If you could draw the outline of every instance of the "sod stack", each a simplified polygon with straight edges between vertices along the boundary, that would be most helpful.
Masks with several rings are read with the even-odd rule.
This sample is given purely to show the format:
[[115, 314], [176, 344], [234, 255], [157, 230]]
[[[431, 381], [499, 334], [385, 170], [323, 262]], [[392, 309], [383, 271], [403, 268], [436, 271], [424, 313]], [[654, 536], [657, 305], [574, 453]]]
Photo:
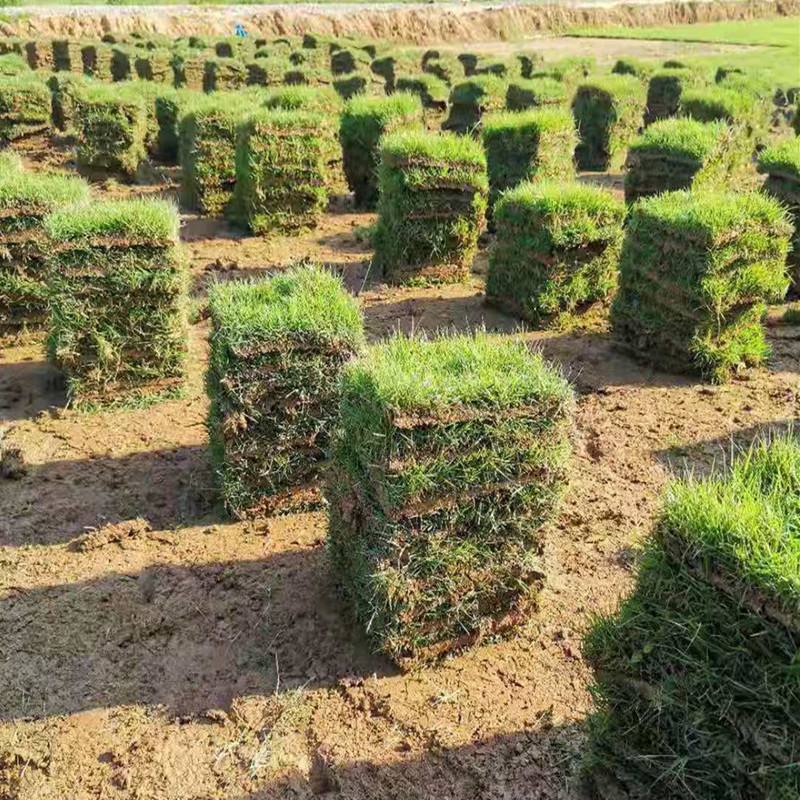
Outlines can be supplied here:
[[154, 100], [154, 110], [155, 120], [158, 128], [155, 151], [158, 158], [166, 163], [173, 164], [177, 163], [179, 146], [179, 121], [183, 108], [191, 103], [197, 95], [192, 90], [184, 89], [174, 89], [165, 87], [159, 91]]
[[108, 82], [112, 81], [112, 48], [108, 45], [101, 43], [91, 43], [83, 46], [81, 52], [84, 74], [97, 80]]
[[184, 87], [188, 89], [198, 91], [203, 89], [205, 70], [205, 57], [196, 51], [191, 50], [177, 53], [173, 56], [172, 65], [175, 87]]
[[135, 56], [132, 48], [121, 46], [112, 47], [111, 70], [112, 77], [114, 82], [130, 80], [134, 76], [133, 60]]
[[52, 123], [57, 130], [67, 133], [72, 133], [75, 115], [75, 99], [77, 95], [87, 83], [87, 79], [80, 75], [76, 75], [70, 72], [58, 72], [48, 77], [47, 84], [51, 92]]
[[78, 163], [87, 167], [115, 171], [130, 177], [135, 174], [141, 161], [145, 158], [148, 126], [148, 110], [145, 100], [133, 91], [122, 91], [119, 87], [100, 84], [84, 86], [76, 93], [74, 103], [74, 119]]
[[703, 82], [701, 77], [696, 71], [684, 68], [673, 68], [657, 71], [651, 77], [648, 84], [644, 123], [648, 125], [658, 120], [676, 116], [679, 110], [682, 94], [685, 89], [697, 86]]
[[418, 99], [412, 95], [397, 93], [390, 96], [380, 97], [357, 96], [347, 103], [341, 116], [339, 133], [342, 150], [344, 171], [348, 186], [354, 195], [356, 205], [363, 208], [373, 208], [378, 201], [378, 181], [377, 172], [380, 155], [379, 143], [382, 136], [398, 129], [420, 127], [422, 123], [422, 108]]
[[634, 58], [626, 57], [617, 60], [611, 70], [612, 74], [629, 75], [643, 79], [649, 79], [655, 71], [655, 67], [652, 62], [642, 61]]
[[83, 69], [81, 47], [79, 41], [63, 40], [54, 40], [52, 43], [52, 48], [53, 70], [57, 72], [71, 72], [81, 74]]
[[421, 54], [416, 50], [397, 49], [385, 53], [371, 63], [371, 68], [373, 72], [384, 80], [385, 91], [390, 94], [397, 90], [397, 81], [402, 76], [417, 73], [421, 67]]
[[733, 181], [744, 169], [749, 159], [750, 149], [746, 138], [722, 122], [704, 123], [688, 118], [672, 118], [658, 121], [647, 127], [643, 133], [632, 142], [628, 154], [625, 181], [625, 200], [630, 202], [667, 191], [683, 189], [698, 189], [704, 186], [720, 188], [733, 185]]
[[600, 708], [591, 719], [587, 770], [600, 798], [689, 798], [789, 800], [800, 796], [800, 725], [800, 676], [796, 667], [800, 632], [800, 573], [797, 566], [800, 523], [800, 441], [786, 434], [758, 444], [735, 459], [728, 475], [673, 482], [641, 564], [634, 593], [614, 615], [597, 619], [584, 644], [584, 655], [595, 674], [594, 693]]
[[263, 106], [272, 109], [298, 110], [334, 116], [340, 114], [343, 107], [343, 102], [339, 95], [331, 87], [294, 86], [288, 86], [281, 88], [273, 88], [264, 94]]
[[44, 216], [63, 205], [85, 202], [89, 196], [88, 185], [81, 179], [55, 175], [28, 172], [3, 164], [0, 168], [0, 336], [14, 334], [43, 327], [46, 320], [48, 291], [46, 278], [45, 259], [49, 250], [42, 223]]
[[426, 125], [432, 128], [439, 127], [447, 110], [447, 106], [449, 95], [449, 88], [445, 82], [431, 74], [423, 72], [400, 76], [396, 80], [396, 91], [417, 95], [422, 103]]
[[636, 77], [613, 75], [585, 81], [579, 85], [572, 103], [572, 108], [578, 130], [580, 141], [576, 150], [576, 158], [580, 168], [594, 170], [620, 169], [624, 163], [628, 146], [641, 127], [645, 108], [645, 90], [643, 85]]
[[387, 282], [457, 282], [467, 278], [485, 220], [488, 189], [485, 155], [480, 144], [472, 139], [447, 133], [438, 134], [415, 131], [399, 131], [382, 139], [379, 184], [378, 220], [374, 234], [375, 254], [373, 262], [382, 271]]
[[449, 101], [450, 110], [448, 118], [442, 123], [442, 128], [459, 134], [477, 133], [484, 114], [504, 109], [507, 86], [505, 81], [493, 75], [482, 75], [457, 83], [451, 90]]
[[50, 40], [44, 39], [27, 41], [24, 45], [25, 55], [29, 66], [32, 70], [53, 71], [53, 61], [52, 44]]
[[181, 196], [184, 203], [205, 215], [216, 216], [223, 214], [231, 200], [235, 184], [236, 168], [236, 141], [237, 127], [252, 109], [253, 103], [248, 103], [244, 93], [216, 93], [212, 95], [196, 95], [183, 107], [179, 122], [179, 161], [181, 168]]
[[422, 70], [426, 73], [431, 74], [443, 81], [450, 86], [454, 85], [465, 77], [463, 66], [456, 56], [449, 53], [436, 53], [435, 57], [423, 58]]
[[162, 83], [174, 84], [174, 77], [172, 66], [172, 55], [169, 49], [160, 48], [137, 53], [134, 60], [134, 69], [136, 75], [139, 79]]
[[680, 114], [702, 122], [724, 122], [749, 139], [752, 148], [762, 140], [769, 126], [770, 118], [770, 106], [762, 97], [747, 91], [716, 86], [684, 90], [681, 97]]
[[789, 282], [785, 266], [791, 228], [786, 215], [777, 201], [757, 193], [678, 191], [643, 199], [633, 206], [626, 224], [626, 235], [620, 261], [620, 287], [612, 307], [612, 322], [617, 338], [636, 354], [661, 369], [700, 374], [715, 381], [723, 381], [742, 366], [761, 364], [769, 352], [762, 324], [767, 302], [783, 298]]
[[34, 75], [19, 75], [0, 78], [0, 143], [6, 143], [32, 135], [47, 131], [50, 125], [51, 113], [51, 94], [46, 84]]
[[302, 265], [257, 283], [231, 282], [213, 287], [208, 298], [212, 323], [211, 346], [207, 385], [211, 403], [208, 425], [212, 456], [226, 509], [239, 518], [307, 509], [317, 506], [321, 499], [318, 482], [338, 401], [337, 380], [343, 365], [363, 346], [363, 322], [357, 305], [336, 276], [312, 265]]
[[289, 62], [282, 58], [274, 57], [255, 58], [244, 63], [246, 75], [245, 82], [248, 86], [275, 86], [283, 83], [285, 75], [290, 68]]
[[574, 183], [543, 182], [538, 184], [524, 183], [503, 194], [494, 209], [496, 240], [490, 254], [486, 291], [488, 301], [507, 312], [537, 324], [555, 321], [561, 313], [572, 314], [588, 304], [608, 299], [616, 286], [625, 214], [624, 204], [609, 192], [599, 187]]
[[512, 632], [536, 606], [542, 579], [542, 524], [554, 515], [567, 477], [573, 397], [569, 386], [561, 375], [519, 341], [482, 334], [432, 340], [394, 336], [346, 367], [341, 380], [341, 406], [333, 437], [326, 495], [330, 505], [328, 547], [333, 569], [361, 624], [377, 648], [402, 664], [438, 656], [468, 646], [481, 638]]
[[538, 78], [513, 80], [509, 83], [506, 94], [506, 108], [511, 111], [520, 111], [538, 107], [567, 105], [568, 91], [564, 83], [549, 77]]
[[45, 229], [53, 244], [48, 270], [51, 293], [48, 338], [48, 355], [66, 374], [69, 401], [78, 406], [139, 403], [173, 395], [182, 383], [186, 343], [187, 274], [185, 262], [179, 250], [177, 209], [166, 201], [137, 199], [125, 201], [109, 201], [60, 208], [45, 219]]
[[348, 100], [360, 94], [377, 95], [385, 95], [383, 83], [380, 78], [369, 70], [361, 70], [359, 71], [339, 76], [334, 76], [332, 83], [333, 87], [343, 100]]
[[484, 118], [482, 129], [482, 137], [487, 159], [491, 207], [502, 192], [522, 182], [543, 179], [567, 179], [573, 177], [575, 172], [573, 158], [577, 137], [572, 116], [568, 109], [535, 109], [521, 112], [507, 111], [489, 115]]
[[237, 89], [245, 85], [247, 76], [244, 63], [235, 58], [216, 57], [206, 59], [204, 66], [203, 81], [203, 90], [209, 92]]
[[237, 133], [235, 187], [233, 200], [229, 210], [232, 218], [256, 234], [266, 235], [274, 232], [296, 233], [316, 226], [328, 205], [329, 169], [331, 130], [328, 121], [322, 115], [300, 111], [261, 110], [248, 116], [240, 125]]
[[789, 257], [789, 262], [794, 293], [800, 293], [800, 138], [795, 137], [785, 140], [762, 151], [758, 159], [758, 171], [766, 175], [764, 190], [780, 202], [789, 213], [793, 226], [792, 245]]

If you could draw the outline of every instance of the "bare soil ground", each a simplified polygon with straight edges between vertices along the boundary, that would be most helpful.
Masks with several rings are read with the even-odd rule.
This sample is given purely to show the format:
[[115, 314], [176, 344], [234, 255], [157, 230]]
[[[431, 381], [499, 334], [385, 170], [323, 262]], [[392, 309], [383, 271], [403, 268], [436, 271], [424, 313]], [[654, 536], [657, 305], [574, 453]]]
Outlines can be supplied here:
[[[266, 800], [292, 798], [491, 800], [576, 800], [582, 796], [575, 775], [591, 700], [579, 641], [593, 614], [612, 609], [632, 585], [637, 545], [648, 532], [668, 475], [686, 468], [705, 470], [722, 461], [732, 444], [800, 418], [800, 328], [780, 324], [774, 309], [769, 330], [774, 353], [770, 364], [719, 388], [645, 368], [615, 351], [600, 312], [574, 330], [524, 332], [515, 320], [485, 307], [481, 293], [485, 248], [468, 285], [427, 289], [388, 288], [367, 276], [370, 253], [357, 228], [374, 219], [337, 203], [318, 230], [299, 238], [265, 241], [235, 232], [223, 222], [185, 218], [184, 230], [199, 309], [191, 334], [190, 378], [185, 397], [148, 408], [83, 415], [65, 409], [57, 375], [45, 364], [39, 339], [11, 344], [0, 349], [0, 423], [3, 446], [20, 452], [27, 474], [16, 480], [0, 479], [0, 799], [5, 800]], [[247, 524], [229, 521], [217, 505], [207, 455], [203, 382], [207, 327], [201, 309], [208, 279], [257, 274], [304, 255], [335, 265], [361, 298], [372, 340], [392, 329], [466, 329], [478, 326], [521, 335], [566, 370], [579, 392], [576, 451], [569, 495], [547, 536], [548, 583], [538, 615], [512, 641], [486, 641], [461, 656], [405, 674], [371, 653], [337, 597], [324, 557], [325, 513], [303, 514]], [[39, 169], [65, 165], [66, 149], [39, 141], [27, 145], [26, 159]], [[120, 194], [168, 192], [169, 170], [153, 172], [149, 186], [100, 185], [97, 190]], [[606, 184], [619, 187], [619, 177], [604, 176]]]

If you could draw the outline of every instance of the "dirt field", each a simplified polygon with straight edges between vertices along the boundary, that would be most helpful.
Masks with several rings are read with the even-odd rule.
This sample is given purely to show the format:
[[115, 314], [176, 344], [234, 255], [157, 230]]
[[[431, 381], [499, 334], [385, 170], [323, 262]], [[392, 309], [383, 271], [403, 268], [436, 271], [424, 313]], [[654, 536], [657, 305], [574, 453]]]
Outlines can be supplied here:
[[[614, 349], [599, 313], [577, 330], [520, 333], [563, 367], [578, 389], [578, 433], [571, 487], [557, 523], [547, 532], [548, 583], [539, 615], [511, 642], [488, 642], [436, 666], [404, 674], [371, 653], [341, 606], [325, 566], [325, 513], [291, 516], [251, 525], [227, 520], [215, 500], [206, 447], [203, 375], [207, 326], [201, 309], [207, 281], [254, 274], [308, 254], [338, 268], [361, 299], [372, 339], [394, 328], [518, 330], [517, 322], [484, 306], [481, 292], [485, 247], [470, 285], [435, 289], [398, 289], [381, 286], [367, 275], [370, 253], [358, 232], [373, 216], [354, 213], [339, 199], [318, 230], [298, 239], [261, 240], [241, 236], [221, 222], [186, 217], [182, 234], [190, 254], [198, 309], [191, 333], [191, 377], [185, 397], [145, 409], [82, 415], [63, 409], [64, 397], [36, 339], [0, 349], [0, 417], [5, 448], [22, 454], [26, 475], [0, 481], [0, 792], [1, 800], [212, 800], [330, 797], [351, 800], [550, 800], [582, 797], [574, 776], [584, 737], [582, 725], [591, 704], [579, 640], [593, 613], [613, 608], [631, 585], [638, 541], [648, 532], [663, 485], [672, 471], [709, 468], [724, 458], [732, 443], [800, 418], [800, 328], [778, 324], [780, 308], [771, 314], [772, 363], [721, 388], [641, 367]], [[67, 150], [40, 142], [27, 145], [26, 159], [38, 168], [64, 166]], [[143, 188], [106, 184], [98, 189], [116, 194], [167, 192], [174, 173], [156, 170]], [[605, 183], [619, 188], [619, 178], [601, 175]]]

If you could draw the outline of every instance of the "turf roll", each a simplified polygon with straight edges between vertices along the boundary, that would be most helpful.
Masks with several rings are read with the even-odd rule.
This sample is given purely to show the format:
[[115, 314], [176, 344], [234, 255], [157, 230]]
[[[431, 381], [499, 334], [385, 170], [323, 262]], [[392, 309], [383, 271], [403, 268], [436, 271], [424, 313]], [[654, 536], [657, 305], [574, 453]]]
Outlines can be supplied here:
[[405, 666], [462, 649], [485, 637], [512, 633], [536, 606], [544, 575], [542, 566], [543, 524], [554, 516], [567, 479], [573, 399], [571, 389], [561, 375], [519, 341], [480, 333], [429, 340], [396, 335], [373, 347], [342, 371], [340, 408], [332, 439], [326, 494], [331, 509], [327, 545], [334, 575], [375, 647]]
[[0, 77], [0, 142], [7, 143], [49, 130], [51, 118], [51, 94], [46, 83], [34, 75], [19, 75]]
[[672, 482], [640, 565], [635, 590], [616, 613], [598, 617], [584, 642], [584, 656], [594, 673], [597, 711], [590, 719], [586, 772], [598, 798], [689, 798], [788, 800], [800, 796], [800, 725], [800, 678], [796, 668], [800, 618], [800, 577], [797, 564], [800, 523], [800, 442], [790, 435], [780, 435], [737, 455], [726, 473]]
[[378, 198], [378, 182], [377, 169], [380, 156], [379, 143], [383, 135], [399, 129], [421, 127], [423, 118], [421, 103], [417, 98], [408, 94], [396, 93], [390, 96], [380, 97], [356, 96], [346, 103], [340, 120], [339, 135], [342, 148], [344, 171], [349, 188], [353, 193], [357, 207], [371, 208], [376, 205]]
[[211, 402], [208, 424], [212, 457], [226, 509], [239, 518], [316, 508], [322, 499], [318, 484], [338, 403], [337, 380], [342, 368], [363, 346], [363, 323], [358, 305], [335, 275], [309, 263], [255, 282], [230, 282], [214, 286], [208, 296], [212, 327], [207, 386]]
[[536, 324], [556, 323], [562, 314], [571, 314], [592, 303], [608, 300], [616, 286], [625, 212], [624, 204], [608, 191], [599, 187], [569, 182], [544, 181], [539, 183], [523, 183], [501, 195], [494, 209], [496, 239], [490, 255], [486, 287], [487, 300], [496, 307]]
[[53, 244], [48, 266], [51, 297], [47, 344], [50, 357], [65, 374], [70, 402], [79, 407], [143, 403], [175, 394], [183, 382], [186, 345], [187, 269], [179, 248], [177, 208], [162, 200], [136, 199], [63, 207], [45, 218], [45, 229]]
[[484, 226], [488, 191], [485, 155], [480, 144], [473, 139], [449, 133], [430, 133], [418, 131], [397, 131], [382, 139], [379, 184], [378, 220], [374, 236], [375, 254], [373, 262], [389, 282], [457, 282], [467, 278], [477, 247], [478, 237]]
[[618, 341], [645, 361], [665, 370], [698, 374], [717, 382], [723, 382], [742, 367], [761, 364], [769, 352], [762, 325], [767, 302], [782, 299], [790, 282], [785, 268], [791, 227], [786, 214], [777, 201], [757, 193], [718, 192], [706, 190], [670, 192], [636, 202], [629, 215], [621, 257], [619, 290], [612, 306], [612, 324]]

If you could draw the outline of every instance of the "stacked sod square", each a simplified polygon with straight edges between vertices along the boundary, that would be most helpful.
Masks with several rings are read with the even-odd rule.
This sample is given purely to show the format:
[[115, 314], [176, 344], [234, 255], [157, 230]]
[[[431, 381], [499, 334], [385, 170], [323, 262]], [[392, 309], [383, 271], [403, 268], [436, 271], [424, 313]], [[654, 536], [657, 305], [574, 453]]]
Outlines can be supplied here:
[[553, 179], [568, 179], [574, 175], [573, 156], [577, 140], [573, 117], [567, 109], [533, 109], [519, 112], [507, 111], [489, 115], [483, 120], [482, 137], [487, 159], [490, 194], [490, 205], [494, 205], [501, 192], [526, 180]]
[[619, 291], [612, 306], [612, 322], [617, 338], [642, 358], [663, 369], [695, 373], [722, 382], [742, 366], [760, 364], [769, 352], [762, 325], [767, 303], [784, 297], [789, 281], [785, 265], [791, 229], [787, 216], [777, 201], [757, 193], [677, 191], [644, 199], [634, 204], [626, 224], [626, 235], [621, 255]]
[[374, 236], [375, 251], [374, 262], [388, 282], [457, 282], [467, 278], [477, 246], [478, 238], [484, 226], [488, 191], [485, 156], [481, 144], [470, 138], [448, 133], [430, 133], [419, 131], [398, 131], [382, 139], [379, 182], [378, 220]]
[[205, 60], [203, 78], [203, 91], [210, 92], [224, 90], [234, 90], [245, 85], [247, 75], [243, 62], [236, 58], [217, 57]]
[[722, 187], [728, 185], [745, 167], [749, 159], [750, 149], [747, 138], [722, 122], [703, 123], [689, 118], [672, 118], [658, 121], [647, 127], [641, 135], [632, 142], [628, 154], [625, 181], [625, 197], [628, 202], [667, 191], [708, 186]]
[[758, 170], [766, 175], [764, 190], [782, 204], [789, 213], [793, 225], [792, 246], [789, 256], [794, 292], [800, 292], [800, 138], [795, 137], [787, 139], [762, 151], [758, 159]]
[[368, 208], [374, 207], [378, 199], [378, 181], [377, 172], [379, 157], [379, 143], [382, 136], [398, 129], [420, 127], [422, 123], [422, 108], [419, 100], [411, 94], [396, 93], [390, 96], [380, 98], [376, 97], [358, 96], [348, 101], [341, 116], [339, 133], [342, 149], [344, 171], [349, 188], [353, 192], [357, 206]]
[[448, 118], [442, 123], [442, 128], [459, 134], [469, 134], [477, 131], [485, 114], [500, 110], [504, 108], [507, 85], [504, 80], [493, 75], [480, 75], [453, 85], [449, 99], [450, 110]]
[[192, 90], [164, 87], [158, 91], [154, 99], [154, 115], [158, 130], [157, 132], [155, 152], [162, 161], [172, 164], [177, 163], [179, 146], [179, 120], [184, 107], [191, 104], [192, 100], [197, 96]]
[[680, 105], [680, 114], [702, 122], [722, 121], [749, 139], [752, 147], [761, 142], [769, 125], [770, 119], [770, 106], [763, 98], [752, 92], [740, 88], [736, 89], [717, 86], [711, 86], [702, 88], [688, 89], [682, 93]]
[[181, 196], [185, 203], [205, 215], [216, 216], [223, 214], [232, 199], [236, 175], [236, 153], [237, 127], [252, 109], [253, 104], [248, 102], [244, 93], [216, 93], [212, 95], [196, 95], [183, 106], [178, 129], [179, 162], [181, 167]]
[[158, 83], [167, 83], [171, 85], [175, 82], [172, 67], [172, 55], [170, 50], [163, 48], [158, 49], [148, 50], [137, 54], [134, 60], [134, 69], [137, 77], [142, 80], [152, 81]]
[[35, 75], [17, 75], [0, 77], [0, 142], [9, 142], [46, 131], [50, 127], [51, 113], [51, 94], [46, 84]]
[[421, 67], [421, 54], [415, 50], [397, 49], [385, 53], [371, 63], [371, 68], [373, 72], [383, 78], [386, 92], [390, 94], [397, 90], [397, 80], [402, 76], [417, 73]]
[[42, 224], [43, 218], [54, 209], [66, 204], [81, 203], [88, 199], [88, 186], [80, 179], [63, 176], [22, 171], [13, 164], [0, 166], [0, 335], [15, 334], [24, 330], [41, 328], [46, 321], [48, 292], [45, 264], [48, 247]]
[[683, 68], [667, 68], [655, 72], [650, 78], [648, 85], [644, 123], [648, 125], [658, 120], [675, 116], [679, 113], [681, 97], [685, 89], [695, 87], [703, 83], [702, 77], [694, 70]]
[[396, 82], [396, 91], [413, 94], [419, 97], [423, 107], [426, 124], [431, 127], [439, 127], [446, 112], [449, 94], [449, 88], [445, 82], [431, 74], [425, 72], [399, 76]]
[[78, 73], [82, 73], [83, 69], [81, 50], [81, 46], [78, 41], [64, 40], [54, 40], [52, 43], [52, 49], [53, 69], [57, 72], [62, 71]]
[[503, 194], [494, 209], [496, 240], [490, 256], [486, 287], [487, 299], [496, 306], [536, 324], [556, 320], [560, 314], [572, 313], [588, 304], [608, 299], [616, 286], [625, 212], [624, 204], [607, 191], [598, 187], [573, 183], [543, 182], [538, 184], [524, 183]]
[[124, 90], [119, 87], [101, 84], [83, 86], [74, 96], [74, 121], [77, 144], [77, 161], [83, 166], [115, 171], [127, 176], [133, 176], [146, 154], [146, 142], [148, 123], [148, 109], [144, 98], [135, 92]]
[[431, 74], [443, 81], [450, 86], [454, 85], [465, 77], [463, 66], [456, 56], [450, 53], [444, 52], [430, 51], [423, 56], [422, 70], [426, 73]]
[[229, 511], [239, 518], [313, 508], [321, 501], [318, 481], [338, 403], [337, 380], [343, 366], [363, 345], [363, 323], [358, 306], [335, 275], [308, 263], [256, 283], [234, 282], [214, 286], [208, 299], [212, 323], [211, 346], [207, 385], [211, 403], [208, 426], [212, 453], [224, 502]]
[[378, 649], [402, 663], [441, 655], [467, 646], [483, 636], [511, 632], [535, 606], [542, 581], [542, 524], [554, 515], [567, 478], [573, 396], [562, 376], [519, 341], [480, 334], [430, 340], [397, 336], [369, 349], [365, 355], [345, 368], [341, 382], [341, 407], [333, 436], [326, 494], [330, 504], [329, 552], [334, 571], [357, 616]]
[[797, 564], [800, 545], [800, 441], [784, 434], [737, 456], [728, 475], [673, 482], [640, 567], [636, 588], [616, 614], [598, 619], [583, 645], [585, 657], [595, 674], [598, 710], [590, 721], [590, 739], [586, 769], [600, 796], [655, 799], [690, 798], [787, 800], [800, 796], [800, 725], [800, 677], [796, 668], [800, 618], [800, 571]]
[[261, 110], [250, 115], [241, 123], [237, 134], [236, 155], [236, 182], [233, 202], [230, 207], [230, 214], [238, 222], [258, 234], [267, 234], [275, 232], [294, 233], [316, 226], [328, 203], [331, 131], [328, 120], [322, 115], [302, 111], [282, 110]]
[[81, 52], [84, 74], [100, 81], [110, 82], [112, 79], [112, 50], [111, 46], [103, 43], [91, 43], [83, 46]]
[[67, 133], [73, 133], [74, 129], [75, 105], [75, 97], [88, 82], [82, 75], [76, 75], [70, 72], [59, 72], [52, 75], [47, 82], [51, 92], [52, 123], [57, 130]]
[[656, 70], [652, 62], [648, 62], [626, 57], [617, 60], [611, 70], [613, 74], [630, 75], [643, 79], [649, 79]]
[[513, 80], [509, 83], [506, 93], [506, 108], [510, 111], [519, 111], [538, 107], [567, 105], [568, 91], [564, 83], [553, 78], [547, 77]]
[[580, 138], [576, 153], [578, 165], [583, 169], [599, 170], [618, 169], [623, 165], [628, 145], [642, 125], [645, 103], [645, 90], [643, 84], [636, 77], [621, 75], [613, 75], [585, 81], [579, 85], [572, 103], [572, 108]]
[[182, 384], [186, 341], [186, 307], [187, 285], [186, 263], [179, 250], [177, 209], [166, 201], [137, 199], [125, 201], [108, 201], [60, 208], [45, 219], [45, 229], [53, 244], [48, 266], [51, 297], [48, 327], [48, 350], [51, 358], [65, 372], [69, 399], [77, 406], [140, 402], [173, 394]]

